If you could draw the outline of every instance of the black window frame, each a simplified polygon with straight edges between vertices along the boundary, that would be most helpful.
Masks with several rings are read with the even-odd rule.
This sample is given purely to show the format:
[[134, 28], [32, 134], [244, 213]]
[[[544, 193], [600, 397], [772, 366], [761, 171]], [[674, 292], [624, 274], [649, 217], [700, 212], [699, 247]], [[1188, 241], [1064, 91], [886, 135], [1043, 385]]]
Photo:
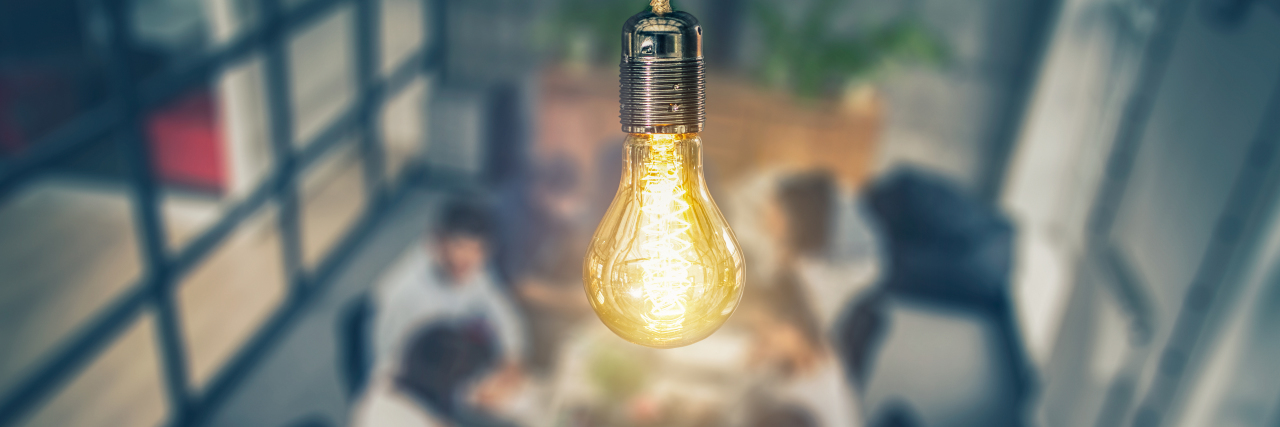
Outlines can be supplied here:
[[[261, 17], [254, 27], [184, 64], [142, 81], [126, 60], [136, 50], [129, 32], [131, 0], [91, 0], [90, 7], [102, 11], [107, 25], [111, 96], [107, 102], [76, 117], [31, 146], [29, 150], [14, 159], [0, 159], [0, 203], [8, 200], [29, 182], [53, 169], [57, 163], [107, 136], [125, 146], [132, 209], [144, 266], [142, 278], [84, 324], [0, 397], [0, 427], [17, 425], [61, 390], [142, 316], [154, 313], [161, 375], [168, 402], [168, 425], [201, 425], [246, 377], [335, 274], [386, 211], [405, 193], [414, 177], [423, 173], [407, 167], [395, 177], [386, 178], [379, 120], [387, 100], [400, 93], [418, 79], [440, 74], [445, 42], [444, 0], [423, 0], [423, 42], [384, 75], [381, 61], [380, 0], [310, 0], [288, 8], [279, 0], [257, 1]], [[212, 80], [256, 54], [264, 58], [265, 90], [273, 164], [269, 175], [222, 213], [213, 224], [181, 249], [167, 248], [160, 190], [143, 129], [146, 116], [177, 97]], [[191, 384], [175, 294], [183, 278], [205, 261], [254, 215], [276, 205], [288, 292], [285, 300], [201, 389]], [[295, 146], [287, 43], [299, 30], [336, 13], [345, 5], [353, 6], [356, 100], [306, 143]], [[302, 264], [299, 189], [305, 170], [355, 135], [364, 172], [366, 198], [361, 215], [311, 271]]]

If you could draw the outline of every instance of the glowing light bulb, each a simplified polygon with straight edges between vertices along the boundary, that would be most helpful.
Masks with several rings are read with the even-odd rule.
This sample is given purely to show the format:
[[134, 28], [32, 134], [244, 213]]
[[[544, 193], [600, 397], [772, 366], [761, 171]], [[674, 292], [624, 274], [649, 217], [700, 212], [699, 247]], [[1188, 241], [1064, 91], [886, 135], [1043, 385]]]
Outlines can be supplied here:
[[697, 134], [632, 134], [626, 139], [624, 172], [618, 193], [595, 234], [585, 260], [584, 283], [591, 305], [605, 325], [626, 340], [651, 347], [668, 348], [687, 345], [709, 336], [727, 320], [736, 308], [743, 291], [743, 258], [735, 237], [708, 192], [702, 173], [701, 141]]
[[705, 119], [705, 67], [702, 55], [702, 31], [693, 15], [672, 11], [665, 0], [653, 0], [654, 9], [634, 15], [624, 24], [622, 36], [621, 115], [622, 130], [626, 132], [624, 168], [619, 190], [593, 238], [584, 262], [584, 286], [591, 305], [604, 324], [627, 341], [652, 347], [671, 348], [695, 343], [716, 331], [736, 309], [743, 292], [743, 258], [734, 235], [709, 194], [703, 176], [700, 132]]

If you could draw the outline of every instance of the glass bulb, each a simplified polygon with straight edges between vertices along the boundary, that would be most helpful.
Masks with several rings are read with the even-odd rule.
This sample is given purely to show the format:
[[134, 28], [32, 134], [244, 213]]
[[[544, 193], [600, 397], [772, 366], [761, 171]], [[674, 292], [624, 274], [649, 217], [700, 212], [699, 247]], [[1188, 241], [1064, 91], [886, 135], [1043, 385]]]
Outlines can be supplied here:
[[703, 178], [701, 140], [697, 134], [630, 134], [626, 140], [623, 174], [617, 194], [595, 233], [584, 261], [584, 284], [590, 304], [603, 323], [616, 334], [633, 343], [659, 348], [679, 347], [699, 341], [716, 331], [736, 309], [743, 292], [743, 256], [735, 237], [709, 194]]

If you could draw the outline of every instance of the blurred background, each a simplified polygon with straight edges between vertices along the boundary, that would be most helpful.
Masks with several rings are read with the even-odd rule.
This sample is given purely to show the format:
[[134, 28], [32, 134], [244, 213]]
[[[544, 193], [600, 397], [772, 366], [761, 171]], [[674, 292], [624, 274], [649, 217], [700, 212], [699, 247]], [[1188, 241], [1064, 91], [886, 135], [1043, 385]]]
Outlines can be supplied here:
[[0, 426], [1139, 426], [1280, 426], [1280, 0], [675, 0], [672, 5], [701, 19], [709, 74], [705, 146], [706, 180], [747, 255], [747, 292], [739, 311], [716, 335], [690, 347], [659, 351], [628, 344], [601, 327], [581, 292], [581, 255], [617, 188], [622, 162], [617, 76], [620, 25], [648, 4], [633, 0], [0, 0]]

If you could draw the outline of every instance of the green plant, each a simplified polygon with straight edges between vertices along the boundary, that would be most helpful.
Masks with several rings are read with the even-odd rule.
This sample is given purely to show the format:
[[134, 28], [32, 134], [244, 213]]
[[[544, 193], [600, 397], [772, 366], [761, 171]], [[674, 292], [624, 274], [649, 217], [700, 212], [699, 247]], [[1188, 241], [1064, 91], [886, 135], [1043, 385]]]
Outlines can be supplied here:
[[646, 380], [644, 372], [646, 367], [643, 359], [623, 349], [603, 345], [594, 349], [588, 363], [589, 374], [592, 381], [606, 397], [615, 402], [620, 402], [632, 396], [642, 388]]
[[762, 69], [765, 80], [775, 85], [787, 86], [802, 97], [811, 98], [820, 96], [829, 85], [849, 80], [874, 80], [895, 64], [915, 64], [939, 67], [949, 59], [948, 48], [917, 19], [906, 17], [875, 25], [852, 36], [836, 35], [833, 26], [833, 18], [838, 8], [850, 0], [819, 0], [813, 1], [797, 23], [788, 22], [778, 0], [757, 0], [752, 3], [753, 13], [764, 35], [766, 55]]
[[[751, 15], [762, 33], [765, 50], [760, 72], [768, 84], [786, 87], [805, 98], [816, 98], [832, 87], [851, 80], [872, 81], [884, 75], [897, 64], [937, 67], [946, 63], [950, 57], [948, 47], [919, 20], [909, 15], [869, 26], [851, 35], [839, 33], [834, 21], [837, 10], [856, 0], [750, 0]], [[626, 18], [649, 7], [648, 0], [561, 0], [560, 6], [541, 31], [541, 40], [564, 60], [602, 64], [614, 63], [620, 55], [619, 32]], [[799, 21], [788, 20], [784, 8], [803, 7]], [[675, 1], [672, 8], [682, 10]]]

